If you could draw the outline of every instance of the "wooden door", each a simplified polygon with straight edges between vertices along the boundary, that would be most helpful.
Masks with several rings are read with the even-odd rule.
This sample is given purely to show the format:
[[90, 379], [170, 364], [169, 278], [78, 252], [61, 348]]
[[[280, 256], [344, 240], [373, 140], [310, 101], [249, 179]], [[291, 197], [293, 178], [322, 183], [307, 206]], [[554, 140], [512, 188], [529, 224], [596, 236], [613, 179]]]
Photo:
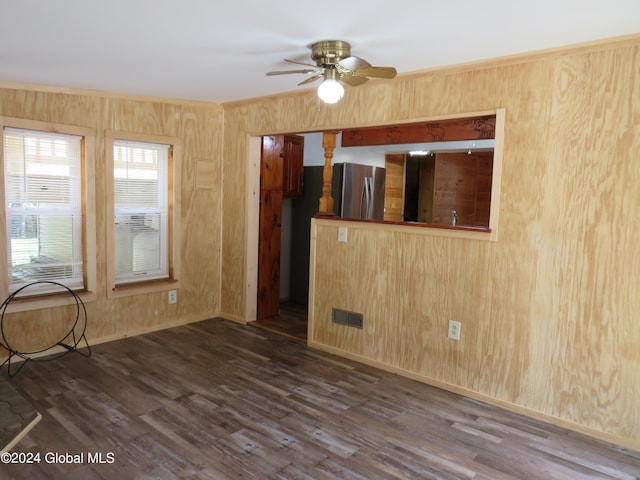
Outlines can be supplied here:
[[304, 137], [295, 135], [286, 135], [284, 138], [283, 189], [283, 198], [300, 198], [303, 193], [303, 175]]
[[280, 256], [281, 234], [282, 196], [283, 166], [283, 136], [264, 136], [262, 143], [260, 200], [259, 231], [258, 277], [257, 320], [279, 315], [280, 295]]

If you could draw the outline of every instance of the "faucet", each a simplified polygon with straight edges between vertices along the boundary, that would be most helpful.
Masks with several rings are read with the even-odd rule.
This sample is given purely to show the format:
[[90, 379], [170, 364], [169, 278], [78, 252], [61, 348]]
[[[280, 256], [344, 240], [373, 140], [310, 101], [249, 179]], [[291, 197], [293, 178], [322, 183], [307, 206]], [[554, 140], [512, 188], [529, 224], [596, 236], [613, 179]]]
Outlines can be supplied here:
[[451, 224], [452, 226], [456, 226], [457, 224], [457, 211], [455, 210], [453, 210], [451, 216]]

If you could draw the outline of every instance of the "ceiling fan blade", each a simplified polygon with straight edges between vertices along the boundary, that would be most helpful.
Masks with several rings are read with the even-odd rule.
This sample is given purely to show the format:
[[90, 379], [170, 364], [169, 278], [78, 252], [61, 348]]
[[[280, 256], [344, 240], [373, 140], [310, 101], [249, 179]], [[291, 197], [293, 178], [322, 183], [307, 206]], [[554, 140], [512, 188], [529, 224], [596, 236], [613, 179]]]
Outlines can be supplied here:
[[313, 64], [302, 62], [296, 61], [288, 59], [285, 58], [284, 61], [290, 63], [299, 65], [308, 66], [316, 68], [318, 66]]
[[392, 67], [379, 67], [369, 66], [371, 67], [358, 68], [352, 71], [354, 76], [359, 76], [381, 78], [391, 79], [395, 77], [397, 73], [396, 69]]
[[323, 74], [321, 73], [319, 73], [315, 75], [310, 77], [299, 83], [296, 85], [300, 86], [312, 83], [321, 78], [322, 78]]
[[370, 63], [363, 59], [355, 56], [351, 56], [343, 59], [339, 61], [336, 65], [339, 70], [345, 69], [343, 70], [350, 71], [370, 67], [372, 67]]
[[271, 76], [277, 75], [294, 74], [311, 74], [317, 72], [317, 69], [302, 69], [298, 70], [276, 71], [267, 72], [266, 75]]
[[340, 75], [340, 80], [341, 82], [353, 87], [358, 86], [370, 80], [366, 77], [362, 76], [355, 76], [350, 74]]

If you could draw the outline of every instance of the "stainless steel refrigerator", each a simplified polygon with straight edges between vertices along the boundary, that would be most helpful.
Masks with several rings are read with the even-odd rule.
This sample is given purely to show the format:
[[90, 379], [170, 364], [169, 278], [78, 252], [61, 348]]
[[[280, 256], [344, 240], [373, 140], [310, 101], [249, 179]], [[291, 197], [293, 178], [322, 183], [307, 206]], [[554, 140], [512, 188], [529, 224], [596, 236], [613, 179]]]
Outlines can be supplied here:
[[338, 173], [341, 169], [341, 207], [340, 214], [343, 218], [374, 219], [384, 220], [384, 201], [386, 172], [385, 168], [352, 163], [336, 164]]

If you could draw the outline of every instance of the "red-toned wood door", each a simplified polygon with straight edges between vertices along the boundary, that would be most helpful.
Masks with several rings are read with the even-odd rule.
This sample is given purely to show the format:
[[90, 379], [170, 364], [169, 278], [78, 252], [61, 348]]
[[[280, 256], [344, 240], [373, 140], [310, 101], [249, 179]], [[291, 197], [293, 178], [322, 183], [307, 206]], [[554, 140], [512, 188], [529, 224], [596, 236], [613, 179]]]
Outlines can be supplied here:
[[284, 138], [283, 181], [283, 198], [300, 198], [303, 193], [303, 179], [304, 169], [303, 165], [304, 145], [304, 137], [295, 135], [286, 135]]
[[263, 136], [262, 142], [260, 194], [259, 234], [257, 320], [279, 315], [280, 299], [280, 259], [283, 186], [283, 158], [284, 136]]

